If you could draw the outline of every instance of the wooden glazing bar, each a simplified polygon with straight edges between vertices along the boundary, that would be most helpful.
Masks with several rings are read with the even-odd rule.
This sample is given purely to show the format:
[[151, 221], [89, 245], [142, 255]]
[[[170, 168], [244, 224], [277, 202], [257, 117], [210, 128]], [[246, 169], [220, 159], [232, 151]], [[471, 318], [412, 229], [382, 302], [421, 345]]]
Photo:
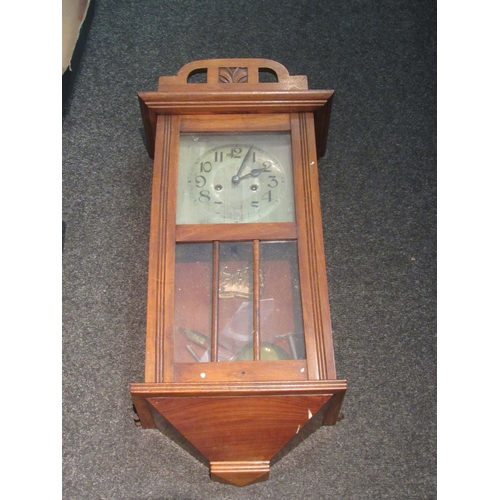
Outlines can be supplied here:
[[218, 322], [219, 302], [220, 262], [220, 241], [214, 241], [212, 248], [212, 312], [211, 335], [211, 361], [216, 362], [218, 358], [218, 340], [219, 320]]
[[[210, 381], [216, 381], [221, 384], [227, 382], [238, 383], [245, 382], [252, 383], [257, 381], [266, 382], [276, 381], [277, 385], [281, 384], [285, 380], [289, 382], [294, 381], [305, 381], [308, 377], [306, 360], [285, 360], [259, 361], [250, 360], [233, 362], [233, 361], [213, 363], [177, 363], [174, 368], [175, 372], [175, 383], [196, 383], [201, 390], [202, 385]], [[203, 380], [203, 384], [200, 383], [202, 373], [205, 374]]]
[[304, 321], [304, 334], [309, 380], [321, 379], [319, 371], [315, 328], [314, 309], [313, 302], [314, 298], [311, 292], [312, 285], [311, 280], [311, 275], [307, 268], [310, 264], [310, 259], [315, 257], [310, 255], [310, 247], [307, 241], [311, 236], [311, 226], [313, 222], [306, 214], [304, 209], [305, 199], [309, 194], [305, 189], [305, 173], [310, 168], [305, 149], [301, 144], [302, 134], [300, 117], [299, 113], [291, 116], [292, 132], [292, 142], [295, 188], [297, 226], [301, 237], [298, 240], [298, 256], [302, 310]]
[[250, 115], [246, 114], [222, 115], [200, 115], [196, 116], [188, 115], [182, 116], [181, 121], [181, 132], [238, 132], [261, 131], [283, 131], [290, 130], [290, 119], [288, 114], [277, 114]]
[[185, 224], [176, 226], [176, 242], [212, 242], [216, 233], [218, 241], [253, 241], [254, 239], [265, 240], [292, 240], [297, 239], [297, 227], [295, 222], [278, 222], [270, 223], [234, 224]]
[[253, 326], [254, 330], [253, 334], [254, 348], [254, 361], [260, 361], [260, 240], [254, 240], [253, 243]]

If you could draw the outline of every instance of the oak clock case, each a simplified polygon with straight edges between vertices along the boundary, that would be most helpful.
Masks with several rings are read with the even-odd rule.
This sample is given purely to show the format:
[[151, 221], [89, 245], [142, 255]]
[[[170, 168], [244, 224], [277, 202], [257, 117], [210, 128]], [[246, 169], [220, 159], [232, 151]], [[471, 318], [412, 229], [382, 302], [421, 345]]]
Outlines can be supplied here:
[[[241, 486], [268, 479], [270, 466], [319, 426], [336, 422], [347, 384], [336, 378], [321, 225], [316, 157], [324, 153], [333, 91], [309, 91], [305, 76], [290, 76], [282, 64], [265, 59], [198, 60], [183, 67], [175, 77], [160, 77], [158, 91], [139, 94], [150, 155], [154, 157], [145, 377], [144, 383], [131, 383], [131, 393], [142, 427], [159, 429], [208, 466], [214, 481]], [[190, 74], [201, 70], [207, 73], [207, 84], [188, 84]], [[277, 83], [259, 83], [259, 72], [264, 69], [277, 75]]]

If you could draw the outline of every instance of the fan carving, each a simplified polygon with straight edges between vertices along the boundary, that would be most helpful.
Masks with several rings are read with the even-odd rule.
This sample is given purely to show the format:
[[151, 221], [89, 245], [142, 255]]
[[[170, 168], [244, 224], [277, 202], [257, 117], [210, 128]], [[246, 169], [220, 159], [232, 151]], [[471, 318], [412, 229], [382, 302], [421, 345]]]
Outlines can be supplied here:
[[248, 69], [240, 67], [224, 67], [219, 69], [219, 83], [248, 83]]

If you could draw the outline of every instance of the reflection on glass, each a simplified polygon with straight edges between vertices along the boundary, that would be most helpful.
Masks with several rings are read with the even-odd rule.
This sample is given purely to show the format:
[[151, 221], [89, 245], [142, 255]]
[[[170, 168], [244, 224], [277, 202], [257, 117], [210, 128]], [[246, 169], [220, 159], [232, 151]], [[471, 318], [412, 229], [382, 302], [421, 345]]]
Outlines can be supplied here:
[[[282, 348], [277, 344], [265, 342], [260, 342], [260, 361], [269, 361], [284, 360], [291, 359], [290, 355]], [[237, 354], [233, 360], [237, 361], [240, 360], [253, 360], [254, 358], [253, 343], [248, 343], [239, 350]]]
[[261, 242], [260, 253], [261, 273], [264, 277], [264, 285], [261, 289], [261, 311], [266, 307], [272, 311], [266, 316], [261, 315], [260, 327], [261, 331], [261, 359], [265, 359], [262, 355], [263, 348], [268, 343], [267, 348], [274, 349], [275, 353], [266, 355], [270, 357], [275, 356], [281, 360], [285, 354], [287, 359], [305, 359], [305, 351], [303, 326], [297, 258], [297, 247], [296, 242]]
[[175, 282], [175, 294], [174, 301], [175, 305], [174, 328], [174, 359], [176, 363], [191, 362], [210, 362], [211, 346], [212, 281], [212, 243], [178, 243], [176, 247]]
[[266, 222], [293, 222], [295, 218], [291, 139], [290, 131], [233, 133], [181, 133], [179, 148], [177, 204], [176, 219], [177, 224], [233, 223]]
[[[295, 359], [305, 359], [305, 347], [297, 259], [297, 246], [295, 241], [275, 242], [256, 242], [204, 243], [180, 243], [176, 245], [174, 341], [175, 351], [174, 358], [177, 363], [194, 362], [255, 360], [254, 343], [258, 336], [260, 348], [259, 359], [263, 361]], [[254, 293], [255, 273], [258, 272], [259, 293]], [[254, 308], [254, 301], [257, 297], [259, 308]], [[258, 264], [260, 269], [253, 270]]]

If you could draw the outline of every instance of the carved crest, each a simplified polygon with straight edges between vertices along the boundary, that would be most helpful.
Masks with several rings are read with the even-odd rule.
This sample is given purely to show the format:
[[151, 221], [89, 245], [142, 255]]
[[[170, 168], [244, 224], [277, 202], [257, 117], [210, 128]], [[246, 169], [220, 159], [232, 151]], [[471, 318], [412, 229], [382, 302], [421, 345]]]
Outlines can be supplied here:
[[248, 83], [248, 68], [242, 67], [223, 67], [219, 69], [219, 83]]

